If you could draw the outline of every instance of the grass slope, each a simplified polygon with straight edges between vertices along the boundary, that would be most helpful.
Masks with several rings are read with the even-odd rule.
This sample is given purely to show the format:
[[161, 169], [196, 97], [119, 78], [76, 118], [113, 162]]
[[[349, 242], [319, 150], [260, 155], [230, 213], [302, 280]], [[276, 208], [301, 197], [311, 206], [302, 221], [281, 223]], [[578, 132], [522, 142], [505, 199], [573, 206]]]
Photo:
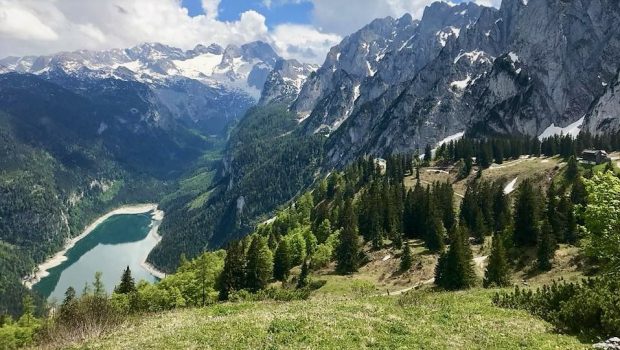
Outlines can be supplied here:
[[479, 290], [453, 293], [417, 291], [398, 297], [317, 298], [312, 300], [283, 303], [271, 302], [222, 304], [202, 309], [181, 310], [158, 314], [134, 321], [102, 339], [81, 345], [75, 348], [102, 349], [455, 349], [578, 349], [588, 348], [572, 337], [552, 333], [550, 325], [522, 311], [508, 310], [493, 306], [490, 301], [493, 291]]

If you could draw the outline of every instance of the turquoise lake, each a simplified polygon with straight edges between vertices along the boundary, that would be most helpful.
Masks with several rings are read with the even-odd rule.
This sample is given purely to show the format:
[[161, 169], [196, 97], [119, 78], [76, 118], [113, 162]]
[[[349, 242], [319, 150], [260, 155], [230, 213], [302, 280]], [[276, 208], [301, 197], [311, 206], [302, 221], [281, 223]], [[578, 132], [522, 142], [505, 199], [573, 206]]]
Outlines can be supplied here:
[[140, 265], [157, 242], [156, 238], [149, 234], [152, 222], [151, 213], [144, 214], [124, 214], [112, 216], [99, 225], [88, 235], [79, 241], [70, 249], [66, 253], [67, 260], [55, 267], [48, 270], [49, 274], [33, 286], [34, 290], [50, 300], [61, 302], [68, 287], [73, 286], [79, 295], [87, 282], [91, 284], [97, 271], [103, 272], [102, 279], [108, 292], [112, 292], [115, 286], [119, 283], [123, 271], [128, 265], [136, 282], [143, 279], [152, 282], [158, 280]]

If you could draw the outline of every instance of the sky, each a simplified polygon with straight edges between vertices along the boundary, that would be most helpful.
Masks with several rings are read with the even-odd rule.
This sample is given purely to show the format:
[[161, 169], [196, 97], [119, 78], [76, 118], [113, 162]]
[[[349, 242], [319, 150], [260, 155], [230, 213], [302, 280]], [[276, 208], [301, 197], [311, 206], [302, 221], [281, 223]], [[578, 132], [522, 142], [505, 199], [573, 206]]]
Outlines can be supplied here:
[[[281, 56], [311, 63], [322, 63], [328, 50], [345, 37], [376, 18], [389, 16], [398, 17], [410, 12], [414, 18], [420, 18], [424, 8], [434, 0], [0, 0], [0, 57], [51, 54], [57, 52], [83, 49], [96, 50], [131, 47], [144, 42], [157, 42], [185, 49], [193, 48], [198, 44], [218, 43], [222, 46], [260, 40], [270, 43]], [[473, 0], [484, 5], [499, 6], [500, 0]]]

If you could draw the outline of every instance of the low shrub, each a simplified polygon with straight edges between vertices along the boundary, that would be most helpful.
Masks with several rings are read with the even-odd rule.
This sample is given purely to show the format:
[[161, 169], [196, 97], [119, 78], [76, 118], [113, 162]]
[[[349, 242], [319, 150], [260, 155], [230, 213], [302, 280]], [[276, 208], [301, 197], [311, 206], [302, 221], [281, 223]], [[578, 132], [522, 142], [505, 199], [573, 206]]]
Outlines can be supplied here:
[[580, 283], [554, 282], [550, 285], [534, 290], [515, 288], [514, 292], [507, 293], [503, 292], [496, 293], [493, 299], [493, 303], [501, 307], [525, 310], [553, 324], [559, 331], [572, 334], [576, 334], [591, 338], [617, 336], [620, 332], [620, 285], [620, 281], [613, 279], [596, 278], [584, 280]]

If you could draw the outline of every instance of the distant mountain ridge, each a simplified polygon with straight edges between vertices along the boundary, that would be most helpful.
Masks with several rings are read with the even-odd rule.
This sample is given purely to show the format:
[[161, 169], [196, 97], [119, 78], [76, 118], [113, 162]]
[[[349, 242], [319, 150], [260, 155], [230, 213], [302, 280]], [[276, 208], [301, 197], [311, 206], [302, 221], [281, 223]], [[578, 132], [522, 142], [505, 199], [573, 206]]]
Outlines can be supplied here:
[[300, 72], [281, 71], [283, 78], [297, 81], [297, 90], [307, 74], [314, 70], [313, 66], [293, 61], [283, 60], [268, 43], [257, 41], [238, 46], [230, 45], [225, 48], [213, 43], [209, 46], [197, 45], [194, 49], [186, 51], [158, 43], [147, 43], [126, 49], [116, 49], [104, 51], [93, 51], [83, 50], [43, 56], [9, 57], [0, 60], [0, 72], [13, 72], [34, 74], [48, 78], [63, 85], [62, 77], [67, 76], [84, 80], [114, 79], [139, 82], [149, 86], [154, 92], [157, 98], [171, 113], [173, 117], [210, 133], [222, 133], [228, 125], [242, 116], [248, 108], [257, 103], [266, 80], [279, 61], [300, 67]]

